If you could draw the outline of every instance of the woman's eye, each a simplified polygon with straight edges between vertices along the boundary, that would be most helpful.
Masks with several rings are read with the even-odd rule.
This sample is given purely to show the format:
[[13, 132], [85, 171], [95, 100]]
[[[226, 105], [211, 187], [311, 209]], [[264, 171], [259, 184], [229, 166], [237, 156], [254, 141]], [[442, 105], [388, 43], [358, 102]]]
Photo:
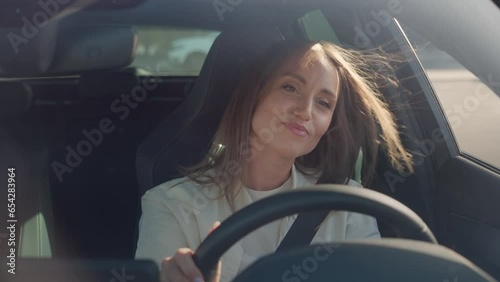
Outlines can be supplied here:
[[325, 101], [319, 101], [318, 103], [322, 106], [323, 106], [328, 109], [331, 109], [332, 108], [330, 104], [331, 103], [329, 103]]
[[282, 88], [288, 92], [297, 92], [297, 88], [291, 85], [287, 84], [282, 87]]

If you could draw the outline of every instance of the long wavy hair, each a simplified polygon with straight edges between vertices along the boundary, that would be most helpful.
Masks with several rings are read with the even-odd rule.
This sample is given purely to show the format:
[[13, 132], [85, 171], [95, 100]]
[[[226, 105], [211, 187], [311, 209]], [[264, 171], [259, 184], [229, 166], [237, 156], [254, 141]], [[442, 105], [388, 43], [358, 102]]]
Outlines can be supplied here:
[[413, 172], [411, 155], [402, 144], [394, 117], [379, 90], [389, 85], [397, 86], [389, 58], [380, 53], [349, 50], [325, 41], [285, 40], [271, 47], [261, 56], [252, 65], [244, 74], [235, 90], [223, 116], [222, 120], [213, 140], [212, 146], [205, 158], [195, 166], [181, 169], [188, 179], [203, 186], [216, 185], [221, 188], [221, 194], [226, 196], [230, 205], [234, 209], [234, 197], [241, 188], [240, 181], [246, 166], [255, 154], [255, 147], [250, 143], [252, 117], [259, 103], [268, 92], [268, 88], [276, 81], [280, 69], [294, 60], [302, 66], [318, 60], [328, 60], [337, 70], [340, 80], [338, 99], [329, 128], [313, 151], [295, 159], [295, 165], [303, 174], [319, 176], [318, 183], [327, 183], [344, 184], [353, 176], [355, 164], [361, 149], [363, 153], [362, 172], [362, 184], [366, 185], [373, 176], [379, 150], [385, 151], [393, 167], [400, 171], [407, 170]]

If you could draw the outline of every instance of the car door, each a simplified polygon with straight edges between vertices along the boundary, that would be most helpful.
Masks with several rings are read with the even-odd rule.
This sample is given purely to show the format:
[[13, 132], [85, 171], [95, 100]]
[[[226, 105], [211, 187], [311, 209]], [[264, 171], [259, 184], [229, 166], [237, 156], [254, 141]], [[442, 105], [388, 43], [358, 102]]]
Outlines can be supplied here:
[[[500, 278], [500, 208], [497, 203], [500, 198], [500, 151], [497, 146], [500, 142], [500, 75], [499, 70], [500, 62], [495, 54], [500, 42], [499, 34], [490, 28], [500, 21], [500, 11], [490, 1], [479, 1], [472, 4], [447, 1], [432, 5], [425, 1], [419, 5], [410, 2], [407, 6], [408, 13], [400, 12], [400, 29], [405, 33], [407, 41], [413, 45], [419, 67], [426, 73], [425, 77], [429, 84], [427, 96], [434, 95], [437, 105], [426, 113], [419, 109], [421, 116], [433, 114], [438, 124], [422, 122], [427, 137], [424, 141], [428, 156], [437, 152], [437, 143], [445, 143], [451, 156], [438, 166], [434, 195], [437, 231], [440, 242], [457, 251], [497, 278]], [[447, 138], [436, 138], [436, 128], [441, 132], [448, 132]], [[438, 162], [439, 156], [429, 156]], [[433, 16], [421, 17], [426, 14]]]
[[[413, 14], [407, 22], [409, 26], [403, 27], [408, 39], [416, 48], [416, 56], [425, 72], [439, 103], [440, 111], [436, 110], [434, 114], [452, 132], [450, 139], [454, 142], [449, 142], [451, 157], [439, 167], [436, 189], [436, 213], [440, 242], [462, 254], [494, 276], [500, 279], [500, 208], [497, 203], [500, 198], [500, 125], [500, 83], [499, 62], [495, 53], [500, 46], [499, 33], [491, 29], [492, 25], [497, 25], [500, 20], [500, 12], [494, 4], [488, 1], [479, 1], [473, 4], [444, 1], [445, 5], [434, 6], [435, 24], [428, 20], [417, 20]], [[400, 19], [404, 26], [405, 15]], [[431, 7], [423, 6], [421, 12]]]
[[[424, 218], [436, 234], [440, 243], [457, 251], [497, 278], [500, 278], [500, 208], [497, 203], [500, 198], [500, 99], [500, 60], [495, 54], [500, 46], [500, 33], [493, 31], [500, 20], [500, 12], [494, 4], [485, 0], [469, 3], [462, 1], [389, 1], [377, 1], [365, 6], [354, 4], [346, 5], [345, 10], [325, 7], [322, 11], [336, 33], [334, 38], [318, 26], [318, 14], [315, 20], [300, 24], [311, 39], [340, 40], [343, 44], [365, 49], [395, 42], [407, 61], [406, 65], [399, 73], [405, 87], [410, 93], [398, 93], [397, 98], [403, 104], [407, 105], [407, 112], [397, 117], [407, 125], [403, 133], [411, 136], [413, 147], [416, 175], [400, 175], [388, 170], [382, 173], [393, 177], [385, 178], [385, 185], [389, 186], [388, 193], [411, 207]], [[418, 206], [430, 206], [431, 215], [427, 220], [424, 213], [418, 210]], [[424, 198], [424, 204], [415, 204], [416, 200], [411, 199], [417, 189], [419, 196]]]

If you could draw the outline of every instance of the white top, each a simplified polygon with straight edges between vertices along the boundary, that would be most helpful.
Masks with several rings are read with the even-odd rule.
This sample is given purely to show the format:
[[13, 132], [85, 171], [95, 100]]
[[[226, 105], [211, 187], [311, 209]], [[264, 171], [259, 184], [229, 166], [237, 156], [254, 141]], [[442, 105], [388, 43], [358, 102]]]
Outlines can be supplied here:
[[[231, 210], [225, 197], [214, 199], [218, 192], [216, 187], [202, 187], [183, 178], [179, 178], [162, 184], [146, 192], [142, 199], [142, 214], [139, 224], [139, 236], [136, 254], [136, 259], [149, 259], [155, 261], [161, 269], [161, 261], [168, 256], [173, 256], [178, 248], [185, 247], [195, 250], [207, 235], [215, 221], [223, 221], [232, 214]], [[344, 211], [333, 211], [327, 217], [320, 227], [312, 241], [313, 244], [351, 239], [380, 238], [376, 220], [372, 217], [361, 214]], [[243, 254], [249, 253], [248, 245], [253, 246], [257, 240], [251, 240], [245, 244], [241, 240], [230, 248], [221, 258], [222, 264], [221, 282], [230, 281], [246, 266], [249, 258]], [[291, 175], [292, 189], [310, 186], [317, 182], [317, 178], [307, 176], [293, 166]], [[261, 192], [242, 189], [234, 199], [235, 208], [238, 210], [253, 202], [252, 198]], [[277, 233], [279, 243], [283, 238], [297, 216], [289, 216], [279, 220]], [[268, 251], [273, 252], [278, 244], [273, 244]], [[349, 185], [360, 186], [357, 182], [351, 181]], [[269, 239], [269, 243], [274, 242], [275, 234]], [[275, 228], [271, 233], [276, 232]]]
[[[277, 220], [266, 225], [256, 230], [244, 237], [241, 241], [241, 245], [243, 249], [243, 255], [241, 264], [238, 273], [242, 272], [245, 268], [249, 266], [258, 258], [274, 252], [279, 245], [279, 230], [281, 221]], [[253, 203], [254, 202], [269, 196], [292, 189], [292, 177], [290, 176], [280, 187], [267, 191], [260, 191], [247, 188], [246, 189]]]

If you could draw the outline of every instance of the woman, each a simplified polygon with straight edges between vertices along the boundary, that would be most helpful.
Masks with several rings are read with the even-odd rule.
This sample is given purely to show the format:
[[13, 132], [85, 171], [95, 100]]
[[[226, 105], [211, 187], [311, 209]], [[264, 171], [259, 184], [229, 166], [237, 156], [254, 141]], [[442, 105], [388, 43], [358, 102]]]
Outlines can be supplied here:
[[[162, 265], [162, 281], [202, 281], [202, 277], [191, 258], [193, 251], [218, 223], [248, 204], [273, 194], [317, 183], [339, 183], [361, 186], [350, 179], [360, 148], [364, 152], [363, 182], [367, 183], [373, 173], [379, 147], [384, 149], [395, 168], [412, 170], [411, 156], [402, 146], [394, 120], [377, 90], [382, 73], [370, 71], [374, 67], [389, 66], [383, 58], [344, 49], [327, 42], [310, 42], [299, 40], [288, 40], [271, 47], [246, 73], [235, 90], [214, 139], [214, 148], [199, 165], [185, 170], [186, 177], [169, 181], [147, 192], [142, 199], [143, 210], [136, 258], [146, 258], [155, 260]], [[289, 217], [265, 226], [248, 235], [229, 250], [221, 259], [222, 268], [215, 280], [229, 281], [260, 256], [274, 252], [295, 218]], [[317, 242], [359, 238], [380, 238], [375, 218], [355, 213], [338, 211], [330, 213], [321, 225], [313, 241]]]

